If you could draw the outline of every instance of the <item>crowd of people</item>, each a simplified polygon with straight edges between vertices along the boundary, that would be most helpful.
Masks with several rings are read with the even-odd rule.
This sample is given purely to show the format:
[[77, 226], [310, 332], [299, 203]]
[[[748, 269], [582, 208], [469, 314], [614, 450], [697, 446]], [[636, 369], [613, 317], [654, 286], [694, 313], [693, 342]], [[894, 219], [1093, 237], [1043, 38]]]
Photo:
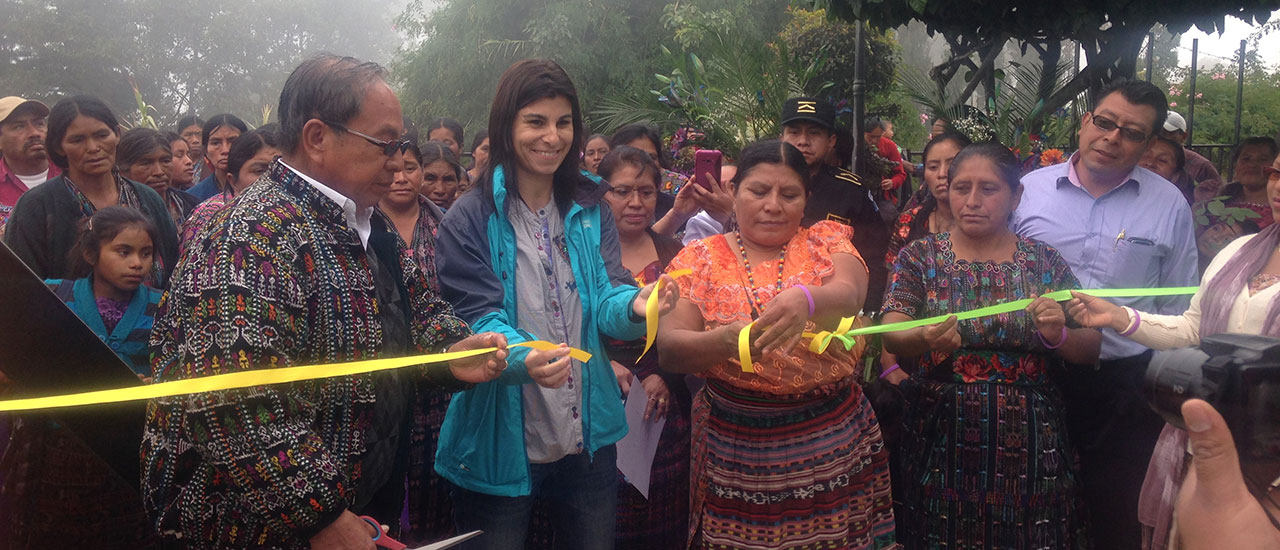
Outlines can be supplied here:
[[[323, 53], [301, 63], [282, 86], [277, 122], [253, 128], [233, 114], [182, 117], [172, 130], [130, 129], [97, 97], [75, 95], [52, 105], [16, 97], [0, 98], [0, 233], [5, 243], [146, 385], [251, 370], [455, 351], [494, 351], [424, 366], [154, 399], [147, 404], [140, 447], [141, 480], [124, 479], [49, 414], [14, 414], [0, 418], [0, 548], [82, 547], [99, 548], [372, 548], [380, 535], [417, 545], [480, 529], [462, 548], [691, 548], [696, 549], [981, 548], [1202, 549], [1216, 528], [1261, 544], [1280, 536], [1263, 518], [1278, 512], [1268, 495], [1236, 491], [1229, 435], [1215, 411], [1194, 400], [1183, 407], [1188, 430], [1168, 425], [1143, 401], [1143, 376], [1154, 353], [1227, 332], [1280, 336], [1280, 150], [1270, 137], [1250, 137], [1235, 147], [1231, 183], [1182, 143], [1187, 124], [1150, 83], [1120, 80], [1100, 90], [1079, 122], [1078, 149], [1063, 163], [1027, 172], [1007, 144], [973, 141], [936, 118], [919, 166], [905, 160], [887, 122], [869, 117], [857, 141], [824, 98], [798, 97], [785, 101], [776, 137], [747, 144], [716, 173], [681, 175], [655, 126], [636, 124], [591, 135], [574, 83], [554, 61], [527, 58], [510, 66], [497, 85], [486, 129], [466, 141], [462, 125], [447, 117], [414, 126], [378, 64]], [[619, 440], [661, 420], [647, 485], [622, 474]], [[939, 317], [946, 321], [823, 347], [809, 344], [818, 331]], [[1198, 286], [1195, 296], [1097, 298], [1079, 290]], [[954, 314], [1025, 298], [1026, 309], [961, 320]], [[623, 403], [640, 394], [644, 415], [629, 418]], [[849, 165], [854, 148], [885, 166]], [[1218, 518], [1215, 498], [1240, 512]], [[1068, 303], [1044, 295], [1072, 290]]]

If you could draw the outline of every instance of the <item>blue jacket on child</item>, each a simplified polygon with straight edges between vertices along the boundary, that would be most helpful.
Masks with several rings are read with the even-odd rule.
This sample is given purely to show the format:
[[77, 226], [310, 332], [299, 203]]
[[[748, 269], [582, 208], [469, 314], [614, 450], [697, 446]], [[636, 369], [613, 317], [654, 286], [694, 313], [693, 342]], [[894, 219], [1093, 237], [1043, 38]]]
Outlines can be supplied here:
[[138, 288], [131, 300], [124, 315], [109, 335], [97, 306], [90, 277], [76, 280], [52, 279], [45, 281], [46, 285], [101, 339], [137, 374], [148, 377], [152, 376], [150, 361], [149, 340], [159, 302], [162, 296], [162, 292], [143, 285]]

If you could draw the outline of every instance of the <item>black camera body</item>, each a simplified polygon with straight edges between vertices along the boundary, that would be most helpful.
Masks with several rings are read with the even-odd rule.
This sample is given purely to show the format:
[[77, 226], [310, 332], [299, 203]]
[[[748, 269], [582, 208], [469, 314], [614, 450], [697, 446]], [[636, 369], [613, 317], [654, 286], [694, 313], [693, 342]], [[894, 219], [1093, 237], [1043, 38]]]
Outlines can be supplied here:
[[1148, 402], [1168, 423], [1186, 429], [1180, 410], [1182, 403], [1191, 398], [1203, 399], [1213, 405], [1223, 416], [1231, 431], [1242, 462], [1280, 462], [1280, 339], [1256, 335], [1220, 334], [1203, 339], [1199, 347], [1179, 349], [1159, 354], [1152, 360], [1145, 374], [1144, 389]]

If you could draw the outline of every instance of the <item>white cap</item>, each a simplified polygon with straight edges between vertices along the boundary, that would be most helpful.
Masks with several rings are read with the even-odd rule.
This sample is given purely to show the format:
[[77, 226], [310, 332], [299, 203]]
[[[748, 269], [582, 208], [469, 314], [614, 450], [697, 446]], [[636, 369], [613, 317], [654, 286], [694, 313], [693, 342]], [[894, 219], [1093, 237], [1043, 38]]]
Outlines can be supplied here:
[[1170, 132], [1179, 131], [1186, 133], [1187, 131], [1187, 125], [1185, 119], [1178, 113], [1173, 111], [1169, 111], [1166, 120], [1163, 125], [1163, 129]]

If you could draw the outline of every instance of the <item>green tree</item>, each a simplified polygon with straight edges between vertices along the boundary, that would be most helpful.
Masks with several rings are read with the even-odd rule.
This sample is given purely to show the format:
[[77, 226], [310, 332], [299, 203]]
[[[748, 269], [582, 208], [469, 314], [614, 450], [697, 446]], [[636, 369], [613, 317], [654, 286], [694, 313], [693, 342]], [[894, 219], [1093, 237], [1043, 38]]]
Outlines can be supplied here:
[[[1193, 138], [1195, 144], [1233, 144], [1237, 85], [1236, 64], [1224, 64], [1215, 67], [1203, 68], [1198, 72], [1193, 127]], [[1264, 136], [1273, 137], [1280, 134], [1280, 70], [1269, 71], [1260, 63], [1251, 64], [1246, 62], [1241, 119], [1241, 137]], [[1184, 74], [1177, 82], [1166, 89], [1171, 108], [1186, 116], [1190, 100], [1190, 74]]]
[[1038, 89], [1046, 101], [1019, 123], [1028, 128], [1038, 128], [1040, 121], [1083, 93], [1113, 79], [1135, 76], [1139, 51], [1147, 31], [1159, 23], [1178, 33], [1194, 25], [1209, 33], [1223, 30], [1228, 13], [1252, 24], [1267, 22], [1274, 4], [1265, 0], [1167, 0], [1160, 2], [1116, 2], [1097, 0], [1063, 3], [1022, 0], [810, 0], [813, 5], [826, 8], [835, 17], [846, 20], [860, 19], [883, 28], [895, 27], [916, 19], [927, 24], [929, 32], [943, 35], [951, 49], [951, 58], [934, 67], [930, 75], [941, 91], [954, 77], [963, 76], [966, 84], [955, 104], [964, 103], [980, 86], [986, 89], [989, 100], [994, 99], [997, 75], [996, 59], [1010, 39], [1040, 52], [1043, 68], [1059, 67], [1061, 59], [1060, 41], [1075, 40], [1084, 48], [1086, 62], [1080, 72], [1061, 86], [1054, 86], [1056, 71], [1044, 70]]
[[124, 118], [140, 118], [133, 82], [145, 102], [155, 107], [154, 116], [159, 127], [166, 127], [191, 110], [207, 115], [228, 110], [256, 123], [265, 106], [275, 106], [282, 83], [294, 66], [306, 56], [323, 50], [383, 62], [396, 38], [389, 18], [391, 0], [282, 0], [267, 3], [250, 0], [221, 0], [217, 2], [190, 0], [118, 0], [107, 2], [88, 0], [6, 0], [4, 17], [0, 17], [0, 81], [6, 82], [4, 93], [38, 98], [51, 102], [71, 94], [85, 93], [100, 96]]
[[456, 117], [472, 132], [486, 125], [493, 94], [502, 72], [514, 61], [532, 56], [557, 60], [573, 78], [585, 111], [594, 112], [606, 98], [635, 98], [646, 95], [655, 73], [661, 71], [662, 45], [697, 44], [718, 27], [698, 28], [689, 23], [700, 21], [728, 28], [745, 39], [769, 40], [784, 19], [769, 14], [781, 14], [786, 4], [778, 0], [696, 0], [680, 2], [661, 0], [540, 0], [446, 0], [431, 8], [415, 0], [397, 20], [397, 25], [414, 39], [398, 53], [394, 68], [407, 114], [419, 121], [442, 116]]

